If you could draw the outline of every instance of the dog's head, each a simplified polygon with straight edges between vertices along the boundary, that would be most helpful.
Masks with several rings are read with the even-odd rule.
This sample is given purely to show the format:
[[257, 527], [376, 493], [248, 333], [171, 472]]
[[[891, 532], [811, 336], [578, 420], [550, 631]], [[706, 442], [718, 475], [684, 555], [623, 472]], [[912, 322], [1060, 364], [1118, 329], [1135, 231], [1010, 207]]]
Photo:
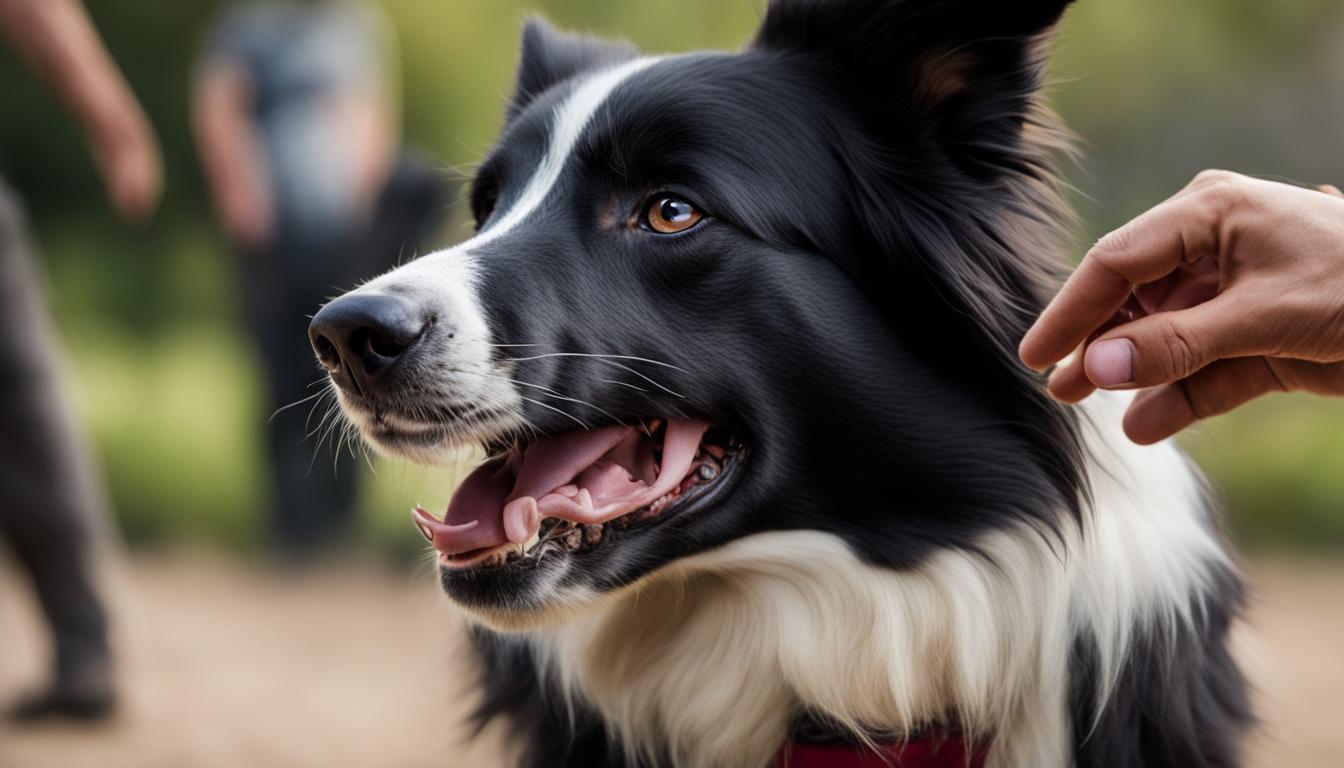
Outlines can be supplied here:
[[460, 485], [443, 519], [420, 510], [416, 520], [439, 551], [443, 582], [453, 599], [503, 623], [586, 602], [672, 561], [762, 530], [811, 528], [838, 534], [871, 561], [898, 567], [916, 562], [935, 547], [967, 545], [986, 528], [1075, 505], [1079, 485], [1070, 424], [1014, 361], [1013, 347], [1038, 306], [1047, 271], [1049, 243], [1058, 209], [1046, 165], [1051, 133], [1036, 104], [1044, 34], [1058, 19], [1068, 0], [774, 0], [754, 41], [741, 52], [644, 57], [627, 45], [561, 33], [536, 20], [525, 27], [517, 85], [500, 139], [480, 167], [471, 198], [478, 234], [458, 246], [422, 257], [331, 302], [313, 320], [312, 341], [348, 415], [371, 444], [388, 453], [433, 463], [461, 444], [479, 443], [489, 458]]

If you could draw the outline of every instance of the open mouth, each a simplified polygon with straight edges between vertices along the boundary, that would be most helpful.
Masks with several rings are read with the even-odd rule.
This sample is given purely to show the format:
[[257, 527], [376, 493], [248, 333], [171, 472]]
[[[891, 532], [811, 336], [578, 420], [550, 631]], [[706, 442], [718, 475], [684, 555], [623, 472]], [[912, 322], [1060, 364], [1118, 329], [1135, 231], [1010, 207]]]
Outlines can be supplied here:
[[743, 453], [743, 445], [731, 431], [696, 420], [655, 419], [637, 426], [614, 426], [560, 433], [498, 451], [460, 483], [442, 519], [418, 507], [413, 514], [418, 527], [439, 553], [440, 565], [455, 569], [490, 567], [533, 561], [553, 552], [571, 553], [592, 549], [615, 534], [665, 520], [688, 509], [718, 486]]

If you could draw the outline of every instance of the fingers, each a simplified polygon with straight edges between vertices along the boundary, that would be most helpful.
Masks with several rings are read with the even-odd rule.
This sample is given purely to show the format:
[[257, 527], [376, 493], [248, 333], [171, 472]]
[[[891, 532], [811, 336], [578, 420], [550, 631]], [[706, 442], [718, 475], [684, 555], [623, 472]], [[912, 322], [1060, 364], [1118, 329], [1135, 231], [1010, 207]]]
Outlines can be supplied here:
[[143, 221], [157, 208], [163, 181], [162, 160], [155, 136], [147, 120], [132, 101], [120, 112], [97, 126], [92, 137], [95, 157], [110, 201], [119, 216], [129, 221]]
[[1098, 387], [1106, 389], [1131, 389], [1151, 387], [1184, 379], [1220, 359], [1250, 356], [1261, 352], [1260, 342], [1263, 330], [1250, 320], [1236, 300], [1229, 300], [1226, 295], [1184, 310], [1148, 315], [1109, 330], [1088, 345], [1083, 355], [1083, 366], [1087, 379]]
[[1196, 421], [1225, 413], [1264, 394], [1284, 390], [1264, 358], [1254, 357], [1218, 361], [1183, 380], [1141, 392], [1134, 400], [1124, 418], [1124, 431], [1134, 442], [1145, 445], [1158, 442], [1178, 433]]
[[1317, 190], [1335, 197], [1340, 197], [1344, 198], [1344, 191], [1341, 191], [1338, 187], [1328, 184], [1317, 186]]
[[151, 153], [144, 153], [118, 159], [110, 169], [108, 182], [109, 192], [113, 205], [121, 217], [129, 221], [142, 221], [149, 217], [157, 206], [162, 182], [161, 169], [156, 156]]
[[1235, 341], [1230, 343], [1225, 339], [1238, 336], [1221, 318], [1223, 306], [1200, 305], [1190, 310], [1145, 316], [1119, 326], [1093, 340], [1070, 362], [1057, 368], [1050, 377], [1047, 390], [1055, 399], [1068, 403], [1080, 402], [1098, 388], [1116, 390], [1136, 389], [1156, 386], [1184, 379], [1225, 356], [1232, 357]]
[[1084, 367], [1082, 356], [1080, 355], [1066, 364], [1061, 365], [1052, 372], [1047, 385], [1047, 389], [1050, 395], [1058, 401], [1071, 404], [1080, 402], [1090, 396], [1097, 388], [1087, 376]]
[[270, 206], [268, 195], [260, 192], [251, 194], [240, 191], [226, 195], [221, 201], [224, 226], [235, 242], [248, 247], [259, 247], [265, 244], [270, 238], [273, 225], [273, 213]]
[[1307, 392], [1318, 395], [1333, 396], [1344, 395], [1344, 362], [1321, 363], [1304, 360], [1277, 358], [1267, 358], [1268, 365], [1286, 390]]
[[1104, 238], [1090, 251], [1059, 293], [1024, 337], [1018, 353], [1028, 367], [1041, 370], [1055, 363], [1075, 349], [1127, 301], [1135, 285], [1153, 282], [1170, 274], [1184, 263], [1204, 257], [1216, 258], [1218, 245], [1216, 209], [1200, 194], [1182, 193], [1145, 213]]
[[[1096, 385], [1087, 377], [1084, 364], [1084, 349], [1060, 362], [1059, 366], [1051, 375], [1046, 388], [1055, 399], [1068, 403], [1077, 403], [1089, 396], [1095, 391]], [[1131, 295], [1124, 305], [1087, 340], [1088, 345], [1096, 337], [1148, 314], [1136, 296]]]

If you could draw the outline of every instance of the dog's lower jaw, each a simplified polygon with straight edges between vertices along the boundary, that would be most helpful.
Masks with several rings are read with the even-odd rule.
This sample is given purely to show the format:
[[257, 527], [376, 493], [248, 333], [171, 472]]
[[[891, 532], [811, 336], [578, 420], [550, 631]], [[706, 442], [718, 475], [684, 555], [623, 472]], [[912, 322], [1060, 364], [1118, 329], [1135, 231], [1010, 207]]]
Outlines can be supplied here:
[[[1105, 702], [1132, 642], [1194, 626], [1201, 605], [1228, 564], [1206, 517], [1198, 480], [1171, 446], [1138, 449], [1106, 429], [1089, 437], [1106, 470], [1092, 472], [1096, 502], [1086, 535], [1064, 514], [1061, 535], [1019, 528], [985, 535], [978, 554], [946, 549], [908, 572], [867, 565], [838, 537], [812, 530], [759, 534], [665, 567], [625, 590], [526, 634], [542, 666], [567, 695], [594, 708], [630, 758], [670, 755], [673, 764], [735, 767], [768, 765], [798, 713], [807, 711], [858, 731], [873, 729], [912, 734], [933, 723], [954, 723], [968, 738], [989, 743], [991, 766], [1062, 766], [1072, 762], [1079, 708], [1070, 696], [1073, 675], [1095, 676], [1097, 704]], [[1098, 424], [1118, 423], [1124, 399], [1105, 397], [1091, 408]], [[1073, 669], [1079, 642], [1094, 650], [1094, 670]]]

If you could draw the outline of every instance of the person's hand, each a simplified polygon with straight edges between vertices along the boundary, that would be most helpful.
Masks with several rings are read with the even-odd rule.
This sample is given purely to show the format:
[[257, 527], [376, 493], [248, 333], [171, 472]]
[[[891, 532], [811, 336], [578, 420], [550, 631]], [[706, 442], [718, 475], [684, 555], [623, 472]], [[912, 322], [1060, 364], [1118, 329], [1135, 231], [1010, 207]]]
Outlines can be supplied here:
[[231, 240], [248, 251], [256, 253], [270, 240], [275, 223], [274, 202], [265, 155], [257, 140], [251, 114], [254, 97], [251, 79], [243, 66], [226, 58], [214, 58], [202, 67], [193, 94], [193, 127], [202, 166], [219, 222]]
[[162, 187], [162, 163], [156, 140], [147, 118], [134, 102], [128, 99], [121, 106], [106, 109], [106, 115], [90, 126], [90, 142], [95, 162], [101, 175], [112, 207], [124, 220], [143, 221], [156, 209]]
[[1143, 445], [1165, 439], [1197, 420], [1223, 413], [1268, 392], [1300, 390], [1324, 394], [1344, 394], [1344, 196], [1335, 188], [1306, 189], [1220, 171], [1206, 171], [1176, 195], [1100, 240], [1022, 340], [1019, 352], [1024, 364], [1043, 371], [1082, 346], [1081, 352], [1049, 377], [1050, 394], [1065, 402], [1079, 402], [1097, 389], [1141, 389], [1124, 419], [1125, 432]]
[[147, 218], [157, 205], [162, 183], [162, 163], [154, 133], [139, 103], [104, 47], [82, 4], [77, 0], [0, 0], [0, 42], [10, 42], [22, 61], [52, 89], [82, 123], [113, 208], [128, 221]]
[[216, 205], [222, 226], [234, 243], [255, 250], [264, 246], [270, 239], [273, 227], [273, 203], [268, 184], [260, 173], [254, 174], [245, 173], [241, 169], [215, 185]]

